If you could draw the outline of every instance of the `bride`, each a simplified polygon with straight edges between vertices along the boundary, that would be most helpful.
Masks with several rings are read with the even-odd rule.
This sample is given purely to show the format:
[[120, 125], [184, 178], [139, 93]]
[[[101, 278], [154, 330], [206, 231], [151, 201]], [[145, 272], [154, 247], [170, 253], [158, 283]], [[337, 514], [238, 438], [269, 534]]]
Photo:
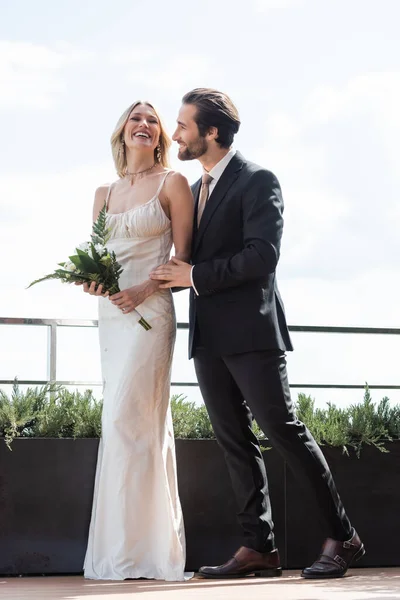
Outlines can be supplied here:
[[[93, 220], [106, 203], [107, 222], [111, 235], [106, 247], [114, 251], [123, 269], [120, 279], [120, 293], [110, 296], [94, 283], [83, 286], [85, 292], [99, 296], [99, 334], [104, 392], [102, 424], [89, 537], [83, 572], [86, 578], [116, 580], [144, 578], [174, 581], [184, 580], [185, 554], [184, 526], [178, 493], [173, 429], [169, 403], [171, 365], [176, 332], [175, 316], [171, 291], [162, 289], [147, 276], [155, 267], [168, 261], [173, 243], [176, 258], [189, 262], [193, 214], [193, 200], [187, 180], [181, 175], [168, 169], [168, 150], [171, 143], [157, 112], [151, 104], [139, 101], [133, 104], [123, 113], [111, 138], [112, 152], [119, 179], [110, 185], [98, 188], [95, 194]], [[147, 332], [140, 324], [136, 308], [152, 328]]]

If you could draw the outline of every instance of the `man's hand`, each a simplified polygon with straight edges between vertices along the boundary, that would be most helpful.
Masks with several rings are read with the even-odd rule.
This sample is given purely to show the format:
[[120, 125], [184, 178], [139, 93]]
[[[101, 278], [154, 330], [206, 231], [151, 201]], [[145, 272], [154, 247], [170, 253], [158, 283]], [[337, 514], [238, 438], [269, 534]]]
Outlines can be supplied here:
[[172, 257], [169, 263], [160, 266], [150, 273], [150, 278], [153, 280], [160, 280], [164, 283], [161, 283], [160, 288], [185, 287], [191, 287], [191, 280], [190, 276], [192, 267], [191, 265], [176, 258]]
[[132, 312], [135, 308], [141, 304], [153, 293], [158, 289], [159, 285], [155, 282], [145, 282], [145, 283], [137, 285], [119, 292], [109, 297], [110, 301], [116, 306], [125, 314]]

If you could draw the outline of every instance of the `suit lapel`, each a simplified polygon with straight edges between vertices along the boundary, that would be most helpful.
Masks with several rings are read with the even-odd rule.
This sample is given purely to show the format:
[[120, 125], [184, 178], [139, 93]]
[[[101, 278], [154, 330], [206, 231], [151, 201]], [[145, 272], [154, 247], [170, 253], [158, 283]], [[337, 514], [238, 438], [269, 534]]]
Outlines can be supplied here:
[[195, 215], [194, 230], [196, 233], [194, 237], [194, 251], [198, 248], [205, 231], [210, 223], [212, 216], [227, 193], [233, 184], [237, 179], [242, 168], [244, 161], [243, 157], [237, 152], [228, 164], [222, 175], [218, 181], [208, 200], [203, 213], [198, 230], [197, 229], [197, 211], [200, 187], [201, 187], [201, 180], [194, 185], [198, 187], [195, 192]]

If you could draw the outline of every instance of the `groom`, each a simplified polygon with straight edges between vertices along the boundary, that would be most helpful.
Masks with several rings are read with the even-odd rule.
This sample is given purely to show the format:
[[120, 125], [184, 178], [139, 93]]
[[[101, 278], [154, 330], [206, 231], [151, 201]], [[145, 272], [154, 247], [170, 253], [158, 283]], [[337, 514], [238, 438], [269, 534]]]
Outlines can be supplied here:
[[301, 481], [313, 489], [329, 535], [316, 562], [301, 573], [306, 578], [330, 578], [343, 576], [352, 562], [364, 554], [363, 544], [349, 522], [323, 454], [305, 425], [296, 418], [291, 400], [284, 353], [292, 349], [282, 301], [277, 287], [276, 273], [283, 227], [283, 203], [279, 183], [272, 173], [249, 161], [231, 147], [240, 125], [238, 111], [227, 95], [212, 89], [195, 89], [184, 96], [173, 138], [179, 145], [179, 159], [184, 160], [198, 159], [203, 168], [203, 177], [192, 186], [195, 203], [192, 266], [173, 258], [173, 263], [159, 267], [151, 274], [152, 278], [166, 281], [161, 287], [190, 287], [189, 356], [193, 357], [199, 385], [218, 441], [224, 453], [237, 503], [239, 521], [243, 531], [243, 546], [224, 565], [201, 567], [200, 574], [208, 578], [234, 578], [252, 574], [264, 576], [281, 575], [279, 556], [274, 544], [273, 526], [266, 473], [259, 445], [252, 431], [252, 416]]

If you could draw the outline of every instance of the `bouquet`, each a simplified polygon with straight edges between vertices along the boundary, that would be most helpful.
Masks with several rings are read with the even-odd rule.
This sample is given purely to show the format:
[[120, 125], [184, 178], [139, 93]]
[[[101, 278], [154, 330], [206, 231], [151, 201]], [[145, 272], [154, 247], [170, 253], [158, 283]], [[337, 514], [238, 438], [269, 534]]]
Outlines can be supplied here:
[[[107, 249], [106, 245], [110, 236], [110, 232], [106, 225], [106, 206], [104, 205], [96, 221], [93, 225], [90, 241], [80, 244], [75, 250], [76, 254], [71, 255], [68, 261], [64, 262], [58, 263], [59, 267], [54, 272], [32, 282], [28, 288], [40, 282], [51, 279], [58, 279], [65, 283], [87, 283], [90, 285], [93, 281], [98, 285], [102, 284], [104, 293], [109, 292], [110, 295], [117, 294], [120, 290], [118, 282], [123, 269], [116, 259], [115, 253]], [[146, 330], [152, 329], [149, 324], [135, 308], [135, 311], [139, 317], [139, 323]]]

